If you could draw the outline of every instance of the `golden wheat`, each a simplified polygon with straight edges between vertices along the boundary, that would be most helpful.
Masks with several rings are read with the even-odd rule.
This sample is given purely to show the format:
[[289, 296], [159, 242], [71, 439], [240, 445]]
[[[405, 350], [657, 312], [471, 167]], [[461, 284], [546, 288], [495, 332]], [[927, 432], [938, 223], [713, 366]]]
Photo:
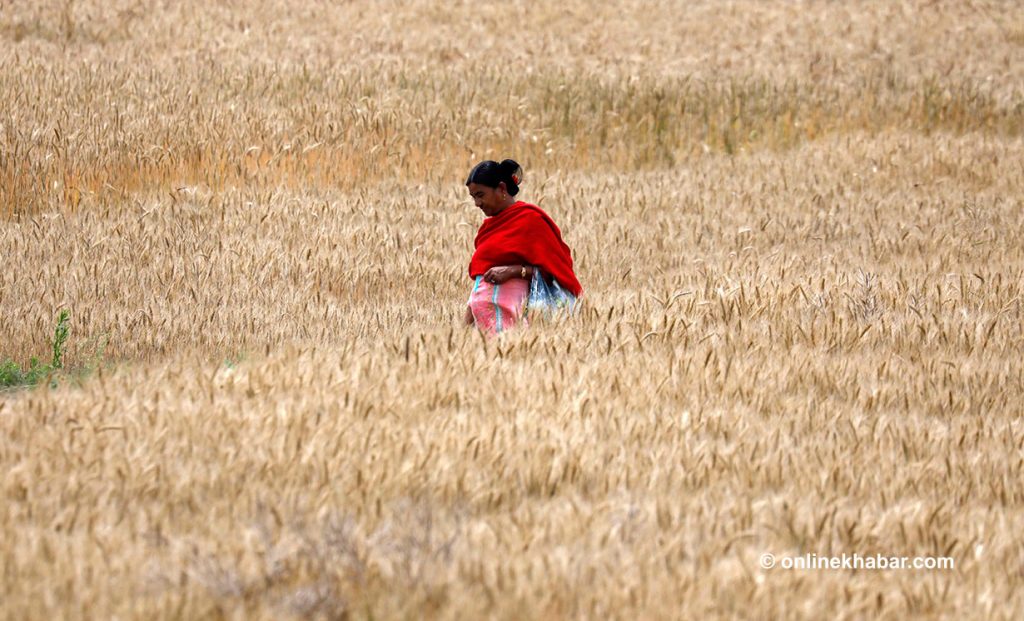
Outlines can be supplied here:
[[[619, 2], [597, 7], [581, 2], [180, 3], [159, 7], [123, 2], [13, 2], [0, 12], [0, 254], [0, 356], [22, 364], [45, 351], [57, 309], [72, 310], [71, 369], [102, 353], [107, 363], [79, 382], [0, 394], [0, 610], [4, 618], [864, 618], [1019, 618], [1024, 608], [1021, 533], [1024, 529], [1022, 278], [1024, 274], [1024, 7], [1002, 2]], [[488, 340], [458, 325], [469, 290], [466, 268], [479, 218], [460, 181], [479, 158], [515, 156], [528, 169], [523, 198], [541, 204], [561, 226], [586, 291], [579, 315]], [[758, 563], [765, 553], [953, 557], [956, 569], [925, 571], [766, 571]]]

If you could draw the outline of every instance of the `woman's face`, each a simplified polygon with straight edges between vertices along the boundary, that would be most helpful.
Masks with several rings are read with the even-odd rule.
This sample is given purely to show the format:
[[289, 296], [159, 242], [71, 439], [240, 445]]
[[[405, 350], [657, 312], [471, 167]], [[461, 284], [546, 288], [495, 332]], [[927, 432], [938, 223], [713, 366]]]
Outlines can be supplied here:
[[500, 212], [505, 206], [505, 201], [501, 198], [502, 192], [502, 184], [497, 188], [492, 188], [476, 183], [469, 183], [468, 188], [469, 192], [476, 206], [482, 210], [486, 216], [493, 216]]

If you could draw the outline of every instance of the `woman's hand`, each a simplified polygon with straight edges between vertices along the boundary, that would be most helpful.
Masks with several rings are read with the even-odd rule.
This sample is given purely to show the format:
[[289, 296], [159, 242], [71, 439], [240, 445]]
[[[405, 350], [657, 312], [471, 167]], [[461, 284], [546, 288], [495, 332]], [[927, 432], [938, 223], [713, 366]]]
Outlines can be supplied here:
[[475, 319], [471, 309], [471, 308], [467, 305], [464, 317], [464, 323], [466, 326], [470, 326], [474, 324]]
[[487, 270], [483, 276], [483, 281], [494, 284], [501, 284], [512, 278], [521, 277], [523, 266], [496, 266]]

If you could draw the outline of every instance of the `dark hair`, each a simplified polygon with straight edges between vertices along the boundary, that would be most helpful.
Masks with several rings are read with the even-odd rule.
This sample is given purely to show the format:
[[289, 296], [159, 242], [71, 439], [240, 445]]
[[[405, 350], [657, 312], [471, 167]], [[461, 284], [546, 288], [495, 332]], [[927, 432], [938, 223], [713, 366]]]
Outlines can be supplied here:
[[518, 192], [523, 179], [523, 171], [518, 163], [510, 159], [505, 159], [500, 163], [490, 160], [482, 161], [474, 167], [467, 178], [466, 185], [474, 183], [496, 189], [500, 183], [504, 182], [510, 195], [515, 196]]

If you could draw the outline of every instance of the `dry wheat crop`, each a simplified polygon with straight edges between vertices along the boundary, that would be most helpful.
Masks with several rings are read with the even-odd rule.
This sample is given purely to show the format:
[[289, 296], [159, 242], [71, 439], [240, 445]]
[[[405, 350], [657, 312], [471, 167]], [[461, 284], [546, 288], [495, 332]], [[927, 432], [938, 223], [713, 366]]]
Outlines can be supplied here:
[[[72, 313], [67, 369], [102, 364], [57, 386], [0, 391], [0, 617], [13, 619], [494, 618], [1019, 618], [1024, 612], [1024, 379], [1021, 302], [1024, 252], [1024, 7], [1014, 2], [582, 2], [440, 2], [432, 0], [325, 2], [15, 2], [0, 5], [0, 355], [20, 365], [45, 351], [59, 309]], [[462, 175], [480, 158], [511, 156], [526, 165], [525, 199], [541, 203], [562, 227], [586, 291], [579, 315], [488, 341], [458, 325], [470, 281], [465, 272], [480, 214], [466, 198]], [[759, 565], [764, 554], [951, 557], [956, 567], [939, 570], [767, 570]]]

